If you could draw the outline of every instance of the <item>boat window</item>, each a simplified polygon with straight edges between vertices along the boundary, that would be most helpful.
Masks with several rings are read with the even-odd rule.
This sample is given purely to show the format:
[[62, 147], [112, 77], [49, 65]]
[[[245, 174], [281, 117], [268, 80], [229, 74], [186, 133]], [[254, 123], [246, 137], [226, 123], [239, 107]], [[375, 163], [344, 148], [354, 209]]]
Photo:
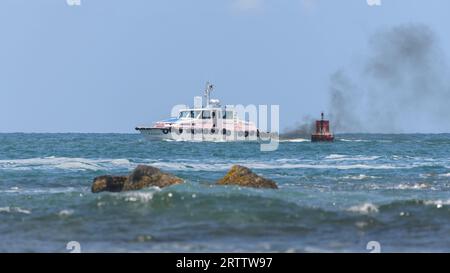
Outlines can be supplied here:
[[193, 118], [197, 119], [201, 117], [200, 116], [202, 112], [203, 111], [192, 111], [193, 113]]
[[202, 119], [211, 119], [211, 111], [203, 111], [202, 114]]
[[233, 117], [233, 112], [231, 111], [225, 111], [223, 115], [223, 119], [232, 119]]
[[194, 111], [181, 111], [179, 115], [179, 118], [192, 118], [193, 112]]

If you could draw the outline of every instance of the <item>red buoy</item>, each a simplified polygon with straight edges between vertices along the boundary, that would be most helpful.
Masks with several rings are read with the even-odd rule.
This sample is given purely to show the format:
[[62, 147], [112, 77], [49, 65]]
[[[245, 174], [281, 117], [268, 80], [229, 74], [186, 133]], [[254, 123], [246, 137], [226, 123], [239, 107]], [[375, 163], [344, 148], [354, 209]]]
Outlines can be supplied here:
[[316, 128], [315, 132], [311, 135], [311, 141], [314, 142], [331, 142], [335, 139], [333, 135], [330, 131], [329, 120], [324, 120], [324, 115], [322, 111], [321, 116], [321, 120], [317, 120], [316, 123]]

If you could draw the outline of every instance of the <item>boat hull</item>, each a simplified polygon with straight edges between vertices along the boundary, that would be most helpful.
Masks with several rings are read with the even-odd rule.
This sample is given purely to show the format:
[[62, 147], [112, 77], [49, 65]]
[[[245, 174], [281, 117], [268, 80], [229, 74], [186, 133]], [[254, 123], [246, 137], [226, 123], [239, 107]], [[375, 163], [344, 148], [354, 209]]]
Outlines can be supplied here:
[[148, 128], [142, 127], [137, 127], [136, 130], [140, 132], [147, 140], [154, 141], [168, 140], [179, 141], [192, 141], [196, 142], [201, 141], [222, 142], [245, 141], [245, 142], [252, 141], [258, 141], [260, 140], [258, 132], [227, 131], [216, 130], [198, 129], [175, 129], [175, 130], [164, 128], [158, 128], [152, 127]]

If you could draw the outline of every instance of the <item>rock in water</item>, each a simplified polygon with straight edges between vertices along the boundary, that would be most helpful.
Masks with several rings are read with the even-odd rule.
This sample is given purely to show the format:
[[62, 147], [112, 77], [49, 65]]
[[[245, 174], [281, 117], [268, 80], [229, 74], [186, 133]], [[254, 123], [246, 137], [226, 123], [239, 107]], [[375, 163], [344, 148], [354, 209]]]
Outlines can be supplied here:
[[146, 187], [150, 187], [155, 186], [161, 188], [175, 184], [179, 184], [184, 182], [182, 179], [170, 174], [165, 173], [157, 168], [143, 165], [139, 165], [129, 176], [112, 176], [108, 175], [96, 177], [93, 182], [91, 189], [92, 193], [96, 193], [104, 191], [117, 192], [134, 190], [138, 190]]
[[143, 165], [139, 165], [129, 176], [127, 180], [124, 185], [124, 191], [131, 190], [137, 190], [146, 187], [150, 187], [155, 186], [161, 188], [175, 184], [179, 184], [184, 182], [182, 179], [170, 174], [165, 173], [157, 168], [150, 166]]
[[219, 185], [236, 185], [246, 187], [262, 188], [266, 188], [277, 189], [277, 184], [273, 181], [269, 179], [264, 178], [254, 173], [249, 169], [245, 167], [238, 165], [234, 165], [226, 175], [216, 183]]
[[95, 178], [92, 185], [91, 190], [94, 194], [95, 193], [103, 191], [119, 192], [123, 190], [124, 185], [127, 180], [127, 176], [117, 176], [103, 175], [105, 176], [100, 176]]

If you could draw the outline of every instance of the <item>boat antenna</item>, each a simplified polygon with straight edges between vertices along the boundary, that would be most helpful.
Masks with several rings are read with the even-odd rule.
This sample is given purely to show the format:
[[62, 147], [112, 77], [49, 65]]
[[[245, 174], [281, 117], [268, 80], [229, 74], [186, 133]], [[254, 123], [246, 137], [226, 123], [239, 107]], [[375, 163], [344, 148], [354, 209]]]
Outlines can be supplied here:
[[206, 102], [206, 107], [208, 107], [210, 102], [210, 94], [213, 90], [214, 88], [214, 84], [213, 86], [210, 82], [206, 82], [205, 94], [204, 94]]

